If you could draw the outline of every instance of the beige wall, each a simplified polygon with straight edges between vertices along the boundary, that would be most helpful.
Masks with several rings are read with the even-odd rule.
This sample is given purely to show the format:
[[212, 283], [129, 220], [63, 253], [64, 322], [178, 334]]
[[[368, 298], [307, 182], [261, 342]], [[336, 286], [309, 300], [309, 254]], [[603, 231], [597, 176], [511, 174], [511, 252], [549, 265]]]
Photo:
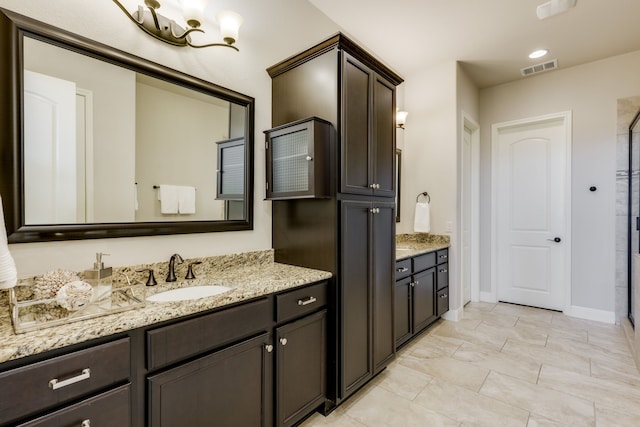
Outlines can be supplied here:
[[[106, 260], [108, 264], [116, 266], [154, 262], [167, 259], [176, 252], [187, 258], [267, 249], [271, 247], [271, 203], [264, 201], [264, 146], [261, 131], [271, 128], [271, 81], [265, 69], [277, 62], [305, 49], [337, 32], [339, 27], [306, 1], [288, 2], [286, 11], [297, 17], [279, 22], [263, 22], [261, 15], [265, 9], [273, 6], [264, 2], [241, 2], [244, 9], [233, 6], [245, 19], [238, 44], [240, 52], [222, 48], [192, 49], [172, 47], [145, 34], [129, 21], [112, 1], [101, 2], [74, 0], [44, 2], [40, 0], [0, 0], [0, 6], [48, 23], [100, 42], [256, 98], [255, 135], [254, 230], [235, 232], [57, 242], [10, 245], [20, 276], [40, 274], [55, 268], [81, 270], [90, 266], [94, 258], [93, 253], [99, 251], [111, 254]], [[163, 11], [170, 12], [170, 4], [163, 5]], [[214, 29], [210, 38], [217, 37]]]
[[[491, 219], [491, 145], [490, 132], [491, 124], [564, 111], [572, 111], [572, 174], [571, 178], [572, 226], [572, 289], [570, 305], [576, 310], [592, 317], [607, 316], [615, 311], [615, 192], [617, 99], [640, 94], [640, 51], [572, 68], [562, 69], [480, 91], [481, 159], [481, 249], [481, 291], [488, 292], [493, 282], [490, 277]], [[589, 192], [589, 186], [597, 186], [597, 192]]]

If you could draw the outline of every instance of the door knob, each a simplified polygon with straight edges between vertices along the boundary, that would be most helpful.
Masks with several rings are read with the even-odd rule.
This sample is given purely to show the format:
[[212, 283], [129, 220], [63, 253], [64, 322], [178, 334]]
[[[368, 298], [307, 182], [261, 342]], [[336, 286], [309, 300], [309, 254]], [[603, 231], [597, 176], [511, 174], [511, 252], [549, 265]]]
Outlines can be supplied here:
[[562, 239], [560, 237], [556, 237], [552, 239], [547, 239], [548, 241], [552, 241], [557, 243], [561, 242]]

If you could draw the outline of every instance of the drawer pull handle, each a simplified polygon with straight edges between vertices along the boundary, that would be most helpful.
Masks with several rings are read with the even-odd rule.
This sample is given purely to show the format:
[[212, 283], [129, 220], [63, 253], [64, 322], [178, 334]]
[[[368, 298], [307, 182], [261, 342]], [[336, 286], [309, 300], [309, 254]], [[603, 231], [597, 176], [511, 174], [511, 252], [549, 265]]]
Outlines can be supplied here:
[[269, 344], [268, 343], [265, 347], [265, 350], [269, 353], [271, 353], [273, 350], [273, 345]]
[[310, 155], [306, 156], [306, 160], [309, 161], [313, 160], [312, 156], [308, 156]]
[[438, 271], [441, 273], [445, 273], [449, 271], [446, 269], [442, 269]]
[[54, 390], [56, 390], [78, 382], [85, 380], [90, 378], [90, 368], [86, 368], [82, 370], [81, 374], [61, 381], [56, 378], [49, 381], [49, 387]]
[[416, 282], [411, 282], [408, 284], [412, 287], [416, 287], [414, 286], [418, 283]]
[[286, 345], [288, 341], [287, 339], [283, 337], [284, 338], [280, 338], [280, 342], [282, 346], [286, 346]]
[[402, 273], [408, 271], [408, 268], [407, 267], [404, 267], [396, 269], [397, 272]]
[[82, 421], [81, 427], [90, 427], [91, 424], [90, 419], [85, 419], [87, 420]]
[[449, 257], [446, 255], [441, 255], [440, 254], [439, 258], [445, 259]]
[[303, 306], [311, 304], [317, 301], [317, 300], [315, 297], [311, 296], [304, 299], [302, 299], [298, 300], [297, 304], [300, 306]]
[[448, 294], [441, 294], [440, 297], [442, 299], [447, 298], [448, 296]]

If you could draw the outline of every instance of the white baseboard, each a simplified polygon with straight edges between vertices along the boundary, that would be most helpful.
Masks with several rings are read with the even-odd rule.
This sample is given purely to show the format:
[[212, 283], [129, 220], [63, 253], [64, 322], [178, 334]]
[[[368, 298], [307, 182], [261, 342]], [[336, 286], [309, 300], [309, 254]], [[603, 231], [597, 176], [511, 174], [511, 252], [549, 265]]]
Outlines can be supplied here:
[[463, 316], [463, 309], [462, 307], [454, 310], [451, 309], [442, 315], [442, 318], [446, 320], [452, 321], [456, 321], [460, 320]]
[[479, 300], [482, 302], [496, 303], [497, 302], [495, 298], [492, 294], [491, 292], [482, 292], [482, 290], [479, 294]]
[[584, 319], [602, 322], [611, 324], [615, 324], [616, 322], [615, 312], [577, 306], [570, 306], [568, 309], [564, 310], [564, 314], [568, 316]]

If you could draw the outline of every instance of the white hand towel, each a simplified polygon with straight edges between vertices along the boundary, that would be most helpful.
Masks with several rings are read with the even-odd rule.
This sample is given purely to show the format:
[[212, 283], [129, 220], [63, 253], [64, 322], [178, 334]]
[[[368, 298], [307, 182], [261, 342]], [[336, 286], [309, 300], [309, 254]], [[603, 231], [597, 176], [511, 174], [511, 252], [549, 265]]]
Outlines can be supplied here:
[[414, 232], [430, 233], [430, 207], [429, 203], [416, 203], [414, 223]]
[[178, 189], [178, 210], [180, 214], [196, 214], [196, 191], [195, 187], [189, 186], [179, 186]]
[[160, 185], [158, 192], [158, 197], [160, 201], [161, 209], [162, 214], [178, 214], [178, 187], [174, 185]]
[[0, 289], [8, 289], [14, 287], [17, 282], [17, 272], [15, 263], [9, 251], [6, 228], [4, 219], [1, 195], [0, 198]]

